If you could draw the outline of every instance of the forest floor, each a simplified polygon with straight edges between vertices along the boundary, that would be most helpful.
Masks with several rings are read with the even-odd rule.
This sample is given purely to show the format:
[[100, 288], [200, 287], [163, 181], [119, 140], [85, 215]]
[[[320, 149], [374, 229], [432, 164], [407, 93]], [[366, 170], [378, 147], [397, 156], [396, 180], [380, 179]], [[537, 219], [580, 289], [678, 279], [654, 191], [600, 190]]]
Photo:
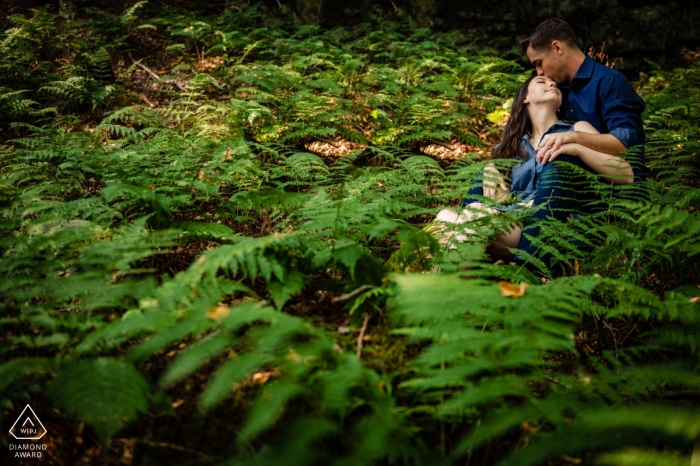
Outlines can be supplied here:
[[353, 28], [323, 29], [297, 23], [290, 10], [270, 11], [255, 5], [211, 15], [139, 2], [126, 9], [86, 7], [69, 19], [42, 8], [14, 18], [0, 41], [0, 193], [1, 413], [8, 428], [29, 403], [47, 428], [42, 459], [14, 458], [5, 433], [9, 464], [368, 464], [688, 464], [697, 457], [699, 436], [700, 238], [698, 164], [700, 149], [700, 69], [695, 51], [682, 51], [684, 67], [653, 70], [634, 86], [645, 99], [646, 163], [653, 175], [647, 182], [618, 186], [592, 175], [584, 187], [600, 199], [595, 211], [568, 222], [544, 219], [534, 243], [540, 250], [522, 265], [505, 264], [484, 253], [484, 246], [535, 210], [474, 221], [471, 240], [445, 247], [430, 233], [437, 211], [457, 206], [502, 134], [514, 94], [530, 73], [510, 52], [502, 54], [469, 42], [458, 32], [443, 33], [415, 27], [399, 12]]

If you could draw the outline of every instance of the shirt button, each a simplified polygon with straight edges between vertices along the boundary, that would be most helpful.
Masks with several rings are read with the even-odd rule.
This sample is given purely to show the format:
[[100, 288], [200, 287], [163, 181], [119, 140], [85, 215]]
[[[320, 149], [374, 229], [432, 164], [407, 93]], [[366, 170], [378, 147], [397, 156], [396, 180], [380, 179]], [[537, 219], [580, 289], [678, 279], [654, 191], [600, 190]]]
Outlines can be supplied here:
[[573, 113], [574, 110], [572, 109], [571, 108], [570, 113]]

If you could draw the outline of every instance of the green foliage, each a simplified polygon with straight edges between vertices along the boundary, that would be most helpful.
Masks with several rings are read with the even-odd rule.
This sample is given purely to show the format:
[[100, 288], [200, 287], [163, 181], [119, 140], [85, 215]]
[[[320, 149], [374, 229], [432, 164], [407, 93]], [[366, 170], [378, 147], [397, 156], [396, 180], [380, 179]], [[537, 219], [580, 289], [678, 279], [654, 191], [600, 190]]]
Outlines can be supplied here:
[[[397, 287], [393, 313], [399, 327], [394, 331], [429, 344], [415, 361], [416, 375], [399, 386], [411, 392], [415, 411], [421, 414], [431, 405], [430, 415], [456, 427], [464, 420], [478, 426], [458, 442], [455, 452], [473, 451], [506, 434], [519, 431], [530, 438], [527, 449], [517, 450], [504, 464], [534, 464], [557, 455], [627, 446], [649, 446], [652, 441], [660, 446], [692, 445], [699, 427], [697, 407], [673, 407], [659, 401], [657, 395], [667, 388], [697, 390], [700, 377], [689, 375], [699, 367], [695, 343], [686, 337], [699, 331], [694, 305], [683, 297], [670, 296], [664, 301], [645, 290], [621, 281], [583, 276], [557, 279], [545, 286], [530, 286], [520, 298], [504, 297], [496, 284], [449, 275], [409, 275], [395, 277]], [[633, 318], [639, 324], [648, 318], [667, 325], [664, 331], [648, 331], [644, 344], [604, 351], [600, 356], [581, 359], [574, 340], [583, 337], [580, 322], [587, 316], [608, 327], [605, 318]], [[676, 363], [662, 366], [649, 354], [653, 347], [677, 351]], [[682, 332], [668, 330], [679, 327], [687, 329]], [[613, 292], [612, 299], [600, 300]]]
[[[665, 455], [664, 464], [686, 462], [698, 437], [699, 282], [698, 68], [654, 73], [640, 90], [648, 102], [646, 159], [654, 174], [648, 182], [621, 186], [584, 174], [581, 188], [598, 194], [596, 209], [565, 222], [539, 221], [538, 254], [526, 257], [525, 266], [494, 265], [482, 246], [533, 212], [527, 209], [472, 222], [476, 234], [467, 242], [444, 246], [424, 227], [440, 209], [456, 206], [484, 164], [484, 152], [495, 141], [516, 89], [528, 73], [520, 65], [452, 35], [412, 28], [404, 12], [347, 30], [298, 26], [286, 7], [275, 14], [260, 4], [205, 18], [137, 2], [118, 16], [89, 9], [68, 23], [42, 10], [11, 18], [13, 27], [0, 38], [0, 117], [4, 141], [0, 149], [0, 289], [4, 343], [0, 347], [0, 396], [5, 407], [41, 397], [68, 419], [85, 422], [105, 445], [127, 424], [141, 436], [194, 449], [200, 446], [135, 421], [173, 415], [174, 398], [188, 401], [176, 413], [186, 421], [223, 413], [234, 441], [214, 434], [204, 450], [216, 451], [214, 461], [235, 464], [448, 464], [541, 464], [567, 455], [605, 464], [635, 464]], [[498, 281], [530, 284], [521, 297], [504, 297]], [[159, 73], [145, 71], [156, 59], [147, 47], [158, 39]], [[541, 255], [552, 256], [559, 277], [553, 278]]]
[[147, 399], [149, 384], [132, 365], [110, 358], [97, 358], [93, 359], [80, 360], [67, 364], [53, 381], [47, 386], [47, 394], [59, 408], [90, 424], [103, 442], [107, 442], [122, 426], [122, 420], [133, 420], [137, 414], [146, 412], [148, 403]]

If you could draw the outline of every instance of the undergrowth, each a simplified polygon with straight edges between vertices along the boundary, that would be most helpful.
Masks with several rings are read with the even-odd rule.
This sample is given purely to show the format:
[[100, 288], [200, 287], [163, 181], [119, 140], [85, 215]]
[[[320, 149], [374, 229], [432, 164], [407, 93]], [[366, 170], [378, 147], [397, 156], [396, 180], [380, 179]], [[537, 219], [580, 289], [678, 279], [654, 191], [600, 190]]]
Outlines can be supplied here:
[[[463, 41], [461, 35], [414, 28], [402, 13], [347, 30], [297, 26], [291, 11], [272, 13], [259, 5], [204, 18], [139, 2], [119, 16], [88, 8], [70, 22], [38, 9], [30, 17], [16, 16], [0, 41], [0, 160], [2, 355], [0, 387], [5, 422], [28, 402], [75, 426], [84, 421], [105, 448], [121, 435], [190, 452], [193, 462], [220, 464], [536, 464], [565, 462], [621, 465], [652, 458], [654, 464], [689, 464], [700, 436], [698, 352], [700, 317], [698, 312], [700, 232], [698, 175], [700, 67], [655, 73], [639, 91], [646, 99], [647, 162], [654, 175], [648, 182], [618, 187], [592, 177], [589, 186], [605, 195], [596, 212], [566, 223], [547, 220], [534, 243], [557, 263], [555, 278], [539, 256], [528, 257], [524, 266], [494, 265], [481, 246], [515, 219], [507, 214], [482, 226], [480, 239], [445, 250], [422, 228], [441, 208], [456, 206], [484, 163], [513, 95], [530, 71], [513, 61]], [[172, 453], [140, 450], [136, 463]], [[193, 422], [192, 430], [173, 427], [175, 417]]]

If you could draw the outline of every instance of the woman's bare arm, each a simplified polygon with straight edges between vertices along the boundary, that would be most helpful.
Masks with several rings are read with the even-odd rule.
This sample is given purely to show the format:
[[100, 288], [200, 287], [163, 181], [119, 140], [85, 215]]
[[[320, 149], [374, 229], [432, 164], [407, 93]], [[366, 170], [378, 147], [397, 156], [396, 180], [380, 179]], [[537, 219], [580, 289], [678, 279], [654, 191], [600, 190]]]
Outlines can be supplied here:
[[553, 160], [557, 157], [562, 154], [570, 155], [578, 157], [589, 167], [615, 184], [626, 184], [634, 182], [634, 175], [630, 163], [621, 157], [596, 151], [579, 144], [571, 143], [569, 144], [564, 144], [556, 151], [552, 155], [549, 161]]
[[504, 200], [510, 195], [510, 189], [504, 175], [500, 173], [493, 163], [488, 163], [484, 169], [483, 174], [483, 183], [482, 187], [484, 195], [485, 196], [495, 200]]
[[615, 136], [608, 134], [600, 134], [590, 123], [583, 121], [579, 121], [574, 124], [574, 131], [546, 135], [542, 140], [537, 148], [537, 161], [541, 163], [545, 163], [550, 160], [552, 153], [559, 149], [561, 145], [575, 143], [589, 148], [595, 151], [613, 155], [619, 155], [625, 152], [626, 148]]

